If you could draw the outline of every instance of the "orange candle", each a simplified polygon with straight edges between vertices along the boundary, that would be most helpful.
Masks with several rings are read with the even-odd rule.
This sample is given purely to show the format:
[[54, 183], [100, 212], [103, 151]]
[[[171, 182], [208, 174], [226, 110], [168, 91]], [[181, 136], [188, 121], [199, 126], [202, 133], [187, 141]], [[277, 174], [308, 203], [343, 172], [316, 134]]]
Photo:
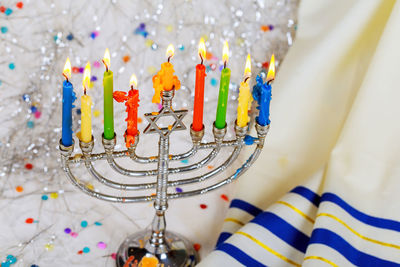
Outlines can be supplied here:
[[172, 90], [176, 90], [180, 89], [180, 82], [177, 76], [173, 75], [174, 73], [174, 69], [172, 63], [170, 63], [170, 61], [174, 54], [174, 47], [171, 45], [169, 45], [166, 54], [168, 58], [168, 61], [162, 64], [161, 65], [161, 70], [154, 76], [153, 77], [153, 88], [155, 89], [155, 93], [152, 100], [153, 103], [160, 103], [160, 95], [163, 90], [169, 91]]
[[205, 76], [206, 76], [205, 72], [206, 68], [203, 64], [203, 59], [204, 61], [206, 50], [204, 40], [202, 37], [199, 44], [198, 52], [201, 59], [201, 63], [196, 66], [196, 76], [195, 87], [194, 110], [193, 117], [192, 130], [199, 131], [203, 129], [203, 117], [204, 95], [204, 88]]

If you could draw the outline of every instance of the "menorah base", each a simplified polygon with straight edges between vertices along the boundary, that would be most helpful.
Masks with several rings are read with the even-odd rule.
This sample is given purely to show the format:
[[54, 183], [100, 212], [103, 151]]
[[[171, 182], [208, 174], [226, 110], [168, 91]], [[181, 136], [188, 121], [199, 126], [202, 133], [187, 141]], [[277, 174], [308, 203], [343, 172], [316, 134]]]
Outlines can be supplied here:
[[[117, 263], [117, 267], [124, 267], [137, 266], [134, 264], [135, 260], [137, 264], [141, 262], [143, 258], [148, 257], [143, 261], [153, 262], [150, 257], [156, 257], [158, 260], [159, 266], [170, 267], [189, 267], [194, 266], [198, 263], [199, 259], [197, 252], [193, 249], [193, 244], [185, 238], [177, 234], [167, 231], [166, 232], [166, 241], [168, 245], [168, 252], [159, 254], [154, 253], [154, 249], [149, 242], [151, 234], [151, 230], [143, 230], [131, 235], [121, 244], [118, 250], [116, 261]], [[154, 266], [152, 265], [143, 265], [146, 266]]]

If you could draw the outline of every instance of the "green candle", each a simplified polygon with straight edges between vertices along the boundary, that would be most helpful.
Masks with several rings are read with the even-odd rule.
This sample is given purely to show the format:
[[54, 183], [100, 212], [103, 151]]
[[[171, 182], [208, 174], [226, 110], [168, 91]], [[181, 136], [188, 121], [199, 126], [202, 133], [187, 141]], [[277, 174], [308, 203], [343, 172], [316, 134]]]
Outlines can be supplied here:
[[103, 78], [104, 98], [104, 139], [111, 140], [114, 136], [114, 131], [113, 108], [113, 72], [109, 70], [110, 62], [110, 58], [108, 48], [106, 51], [103, 61], [106, 67], [106, 72], [105, 70]]
[[227, 65], [229, 51], [228, 44], [229, 43], [225, 42], [223, 50], [223, 54], [224, 68], [221, 72], [220, 85], [217, 110], [215, 125], [217, 129], [222, 129], [225, 127], [226, 123], [226, 118], [227, 106], [229, 87], [230, 80], [230, 76], [231, 72], [229, 68], [226, 68], [226, 63]]

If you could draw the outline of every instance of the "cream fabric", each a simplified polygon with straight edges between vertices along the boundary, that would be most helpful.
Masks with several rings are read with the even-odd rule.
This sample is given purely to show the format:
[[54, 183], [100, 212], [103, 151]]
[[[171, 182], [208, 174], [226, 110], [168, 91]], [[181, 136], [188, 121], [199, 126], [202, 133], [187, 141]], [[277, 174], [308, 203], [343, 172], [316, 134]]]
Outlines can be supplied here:
[[[321, 228], [330, 229], [343, 238], [359, 251], [400, 264], [400, 232], [392, 229], [384, 229], [361, 221], [330, 201], [321, 202], [318, 208], [301, 202], [305, 199], [300, 197], [296, 200], [292, 192], [282, 198], [316, 222], [310, 225], [302, 221], [290, 221], [299, 213], [285, 214], [285, 205], [272, 204], [297, 185], [302, 185], [319, 195], [332, 192], [361, 213], [400, 222], [400, 122], [400, 88], [399, 84], [400, 70], [400, 2], [388, 0], [302, 0], [299, 11], [299, 24], [296, 40], [281, 67], [273, 87], [273, 98], [271, 104], [271, 128], [264, 150], [255, 165], [237, 183], [236, 198], [246, 201], [261, 209], [277, 214], [309, 237], [314, 229]], [[335, 264], [339, 266], [359, 265], [334, 249], [320, 244], [309, 245], [305, 254], [293, 249], [285, 249], [285, 244], [272, 233], [259, 230], [253, 223], [243, 226], [228, 220], [224, 224], [222, 232], [251, 231], [268, 245], [295, 262], [307, 266], [319, 266]], [[234, 235], [226, 242], [249, 248], [255, 259], [264, 264], [274, 266], [291, 266], [295, 265], [276, 256], [248, 239]], [[201, 262], [199, 266], [241, 266], [239, 262], [223, 252], [215, 251]], [[254, 217], [247, 213], [232, 207], [226, 217], [245, 223]], [[341, 223], [325, 214], [332, 214], [357, 231], [358, 235], [347, 228]], [[378, 244], [368, 238], [395, 246]], [[331, 264], [315, 257], [330, 259]]]

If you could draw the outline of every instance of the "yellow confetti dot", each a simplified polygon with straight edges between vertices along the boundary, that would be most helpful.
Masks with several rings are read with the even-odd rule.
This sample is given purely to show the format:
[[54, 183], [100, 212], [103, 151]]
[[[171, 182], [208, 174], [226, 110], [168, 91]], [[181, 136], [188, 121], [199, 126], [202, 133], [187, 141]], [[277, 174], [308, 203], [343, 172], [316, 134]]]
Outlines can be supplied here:
[[172, 25], [168, 25], [166, 28], [166, 29], [168, 32], [172, 32], [174, 28]]
[[86, 186], [88, 189], [93, 190], [94, 190], [94, 186], [90, 183], [87, 183]]
[[148, 66], [150, 67], [147, 67], [147, 72], [150, 74], [155, 74], [157, 71], [156, 67], [152, 66]]
[[52, 251], [54, 249], [54, 245], [50, 243], [46, 243], [48, 244], [45, 244], [45, 249], [48, 251]]
[[149, 39], [148, 38], [145, 42], [145, 44], [147, 47], [151, 47], [154, 42], [153, 40]]
[[50, 193], [50, 198], [55, 199], [59, 198], [58, 197], [58, 193], [57, 192], [54, 192]]
[[95, 110], [93, 113], [94, 116], [97, 117], [100, 115], [100, 110]]
[[89, 87], [91, 90], [94, 86], [94, 83], [93, 82], [89, 82]]

